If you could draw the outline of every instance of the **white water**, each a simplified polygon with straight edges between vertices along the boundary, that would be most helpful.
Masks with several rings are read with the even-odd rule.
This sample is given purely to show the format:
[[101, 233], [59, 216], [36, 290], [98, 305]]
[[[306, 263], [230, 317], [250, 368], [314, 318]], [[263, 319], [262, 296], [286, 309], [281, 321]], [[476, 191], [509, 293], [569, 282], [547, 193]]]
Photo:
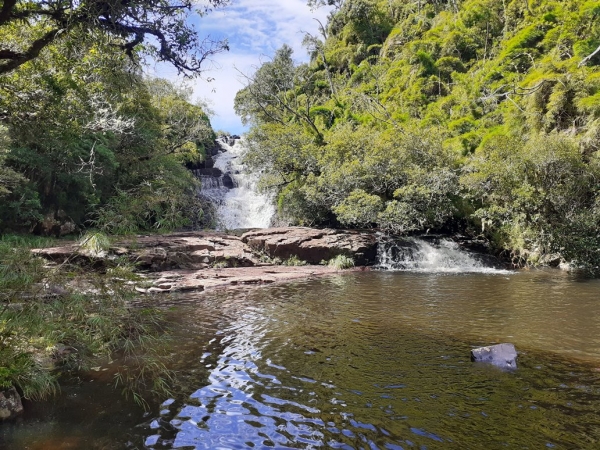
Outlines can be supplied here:
[[505, 274], [511, 273], [510, 271], [497, 269], [487, 266], [474, 255], [461, 249], [457, 243], [447, 239], [442, 239], [435, 243], [413, 238], [407, 238], [402, 242], [381, 241], [378, 251], [378, 266], [383, 269], [394, 271], [407, 271], [431, 273], [482, 273]]
[[218, 228], [223, 229], [254, 228], [268, 228], [275, 211], [271, 196], [257, 192], [257, 178], [253, 175], [246, 173], [242, 161], [245, 150], [242, 139], [237, 139], [232, 147], [222, 140], [218, 143], [225, 152], [217, 154], [214, 158], [214, 167], [231, 176], [234, 183], [234, 189], [228, 189], [223, 186], [222, 178], [204, 176], [201, 178], [202, 184], [202, 194], [215, 203], [217, 207]]

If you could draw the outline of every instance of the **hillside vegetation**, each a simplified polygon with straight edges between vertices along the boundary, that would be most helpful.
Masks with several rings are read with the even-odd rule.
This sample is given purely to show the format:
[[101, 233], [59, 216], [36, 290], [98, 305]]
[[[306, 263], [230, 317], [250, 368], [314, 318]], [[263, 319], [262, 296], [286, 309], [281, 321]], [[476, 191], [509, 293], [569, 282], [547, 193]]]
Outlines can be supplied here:
[[[118, 40], [98, 34], [82, 34], [53, 42], [35, 59], [0, 77], [0, 231], [34, 232], [38, 234], [63, 234], [94, 225], [111, 233], [155, 229], [172, 229], [202, 221], [202, 206], [194, 194], [196, 180], [183, 164], [203, 160], [206, 146], [214, 145], [214, 135], [204, 106], [190, 102], [191, 90], [176, 86], [167, 81], [143, 76], [140, 55], [126, 55], [118, 47]], [[0, 27], [0, 41], [18, 46], [24, 30]]]
[[263, 187], [277, 191], [280, 218], [294, 224], [378, 227], [394, 232], [456, 231], [487, 235], [499, 250], [508, 252], [518, 264], [565, 260], [596, 271], [600, 263], [600, 51], [600, 3], [586, 0], [384, 0], [349, 0], [329, 3], [335, 7], [319, 36], [306, 35], [305, 43], [311, 57], [309, 64], [295, 64], [290, 47], [285, 46], [248, 78], [246, 87], [236, 95], [236, 110], [251, 127], [247, 161], [262, 174]]
[[[189, 24], [187, 17], [198, 7], [194, 2], [169, 0], [116, 2], [99, 0], [71, 2], [59, 1], [0, 0], [0, 392], [13, 386], [27, 399], [45, 398], [56, 392], [61, 374], [86, 369], [118, 357], [121, 367], [116, 370], [114, 382], [142, 404], [150, 391], [164, 395], [168, 384], [173, 384], [161, 349], [168, 334], [163, 316], [143, 303], [131, 283], [142, 281], [134, 272], [135, 266], [124, 258], [116, 259], [112, 267], [96, 272], [69, 262], [55, 266], [30, 253], [31, 248], [56, 243], [49, 240], [9, 234], [73, 235], [90, 226], [112, 234], [205, 225], [204, 204], [196, 197], [197, 182], [184, 165], [201, 161], [215, 137], [204, 105], [190, 101], [191, 89], [143, 75], [145, 61], [166, 62], [188, 76], [198, 75], [206, 57], [226, 48], [226, 43], [202, 39]], [[79, 245], [93, 259], [111, 246], [111, 240], [102, 233], [86, 233]], [[209, 0], [205, 5], [221, 6], [222, 0]]]

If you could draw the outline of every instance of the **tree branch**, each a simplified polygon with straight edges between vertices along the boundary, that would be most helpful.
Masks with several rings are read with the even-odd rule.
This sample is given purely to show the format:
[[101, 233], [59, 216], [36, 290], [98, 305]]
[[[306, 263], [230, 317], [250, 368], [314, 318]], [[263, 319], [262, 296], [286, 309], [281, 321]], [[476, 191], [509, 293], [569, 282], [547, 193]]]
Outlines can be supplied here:
[[54, 40], [61, 29], [53, 29], [40, 38], [32, 42], [28, 50], [24, 52], [15, 52], [8, 50], [0, 50], [0, 59], [7, 61], [0, 65], [0, 74], [6, 73], [15, 69], [25, 63], [37, 57], [43, 48], [50, 44]]
[[600, 52], [600, 45], [595, 51], [583, 59], [578, 65], [578, 67], [581, 67], [588, 63], [594, 56]]
[[0, 8], [0, 25], [2, 25], [6, 23], [10, 20], [12, 15], [12, 11], [14, 8], [16, 4], [17, 0], [4, 0], [3, 5], [1, 10]]

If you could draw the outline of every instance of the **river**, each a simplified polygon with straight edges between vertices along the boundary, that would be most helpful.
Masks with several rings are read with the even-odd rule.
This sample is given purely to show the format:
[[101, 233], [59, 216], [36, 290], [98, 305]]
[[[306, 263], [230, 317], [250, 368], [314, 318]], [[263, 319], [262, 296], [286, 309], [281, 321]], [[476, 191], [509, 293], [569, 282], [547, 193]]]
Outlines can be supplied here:
[[[251, 448], [444, 449], [549, 448], [572, 449], [600, 448], [600, 301], [600, 281], [553, 271], [462, 273], [422, 271], [370, 271], [258, 288], [191, 295], [172, 300], [167, 312], [176, 325], [177, 382], [174, 398], [146, 413], [118, 396], [109, 385], [111, 377], [99, 375], [68, 385], [56, 401], [35, 405], [21, 421], [0, 426], [0, 444], [3, 449], [59, 449], [158, 448], [209, 449]], [[500, 342], [513, 342], [519, 352], [517, 371], [507, 371], [469, 361], [470, 348]]]

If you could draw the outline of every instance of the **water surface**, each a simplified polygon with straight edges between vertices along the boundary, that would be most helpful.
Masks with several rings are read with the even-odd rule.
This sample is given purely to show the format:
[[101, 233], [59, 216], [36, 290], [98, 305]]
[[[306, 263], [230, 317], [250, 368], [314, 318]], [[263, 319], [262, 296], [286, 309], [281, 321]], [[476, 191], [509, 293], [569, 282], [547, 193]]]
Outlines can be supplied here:
[[[76, 448], [164, 448], [205, 449], [234, 448], [342, 448], [391, 449], [600, 448], [600, 372], [600, 332], [599, 280], [580, 279], [557, 272], [442, 274], [401, 272], [356, 273], [256, 289], [204, 294], [175, 299], [169, 314], [178, 325], [176, 347], [179, 375], [175, 398], [144, 417], [140, 410], [131, 409], [113, 413], [106, 419], [96, 419], [99, 430], [90, 425]], [[30, 446], [30, 442], [48, 437], [69, 439], [83, 426], [77, 418], [49, 408], [35, 420], [1, 428], [5, 448], [46, 448]], [[517, 371], [507, 372], [470, 362], [468, 353], [471, 347], [512, 341], [520, 352]], [[85, 396], [96, 391], [83, 382], [79, 395]], [[106, 422], [114, 424], [107, 439]], [[111, 403], [106, 393], [99, 402]], [[49, 427], [47, 415], [54, 419]]]

